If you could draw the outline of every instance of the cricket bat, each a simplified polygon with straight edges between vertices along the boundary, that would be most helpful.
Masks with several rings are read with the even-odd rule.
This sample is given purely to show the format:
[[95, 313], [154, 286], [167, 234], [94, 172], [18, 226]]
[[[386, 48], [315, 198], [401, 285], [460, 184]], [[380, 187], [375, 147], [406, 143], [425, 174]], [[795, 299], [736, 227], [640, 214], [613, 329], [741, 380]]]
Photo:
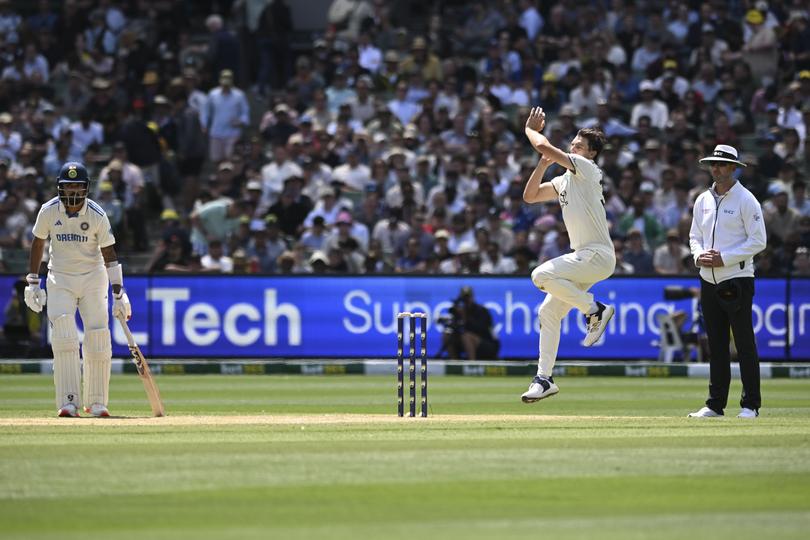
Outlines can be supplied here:
[[126, 321], [123, 317], [118, 319], [126, 335], [131, 356], [143, 384], [152, 410], [153, 416], [158, 417], [165, 416], [165, 411], [158, 388], [153, 378], [148, 364], [139, 347], [135, 341]]

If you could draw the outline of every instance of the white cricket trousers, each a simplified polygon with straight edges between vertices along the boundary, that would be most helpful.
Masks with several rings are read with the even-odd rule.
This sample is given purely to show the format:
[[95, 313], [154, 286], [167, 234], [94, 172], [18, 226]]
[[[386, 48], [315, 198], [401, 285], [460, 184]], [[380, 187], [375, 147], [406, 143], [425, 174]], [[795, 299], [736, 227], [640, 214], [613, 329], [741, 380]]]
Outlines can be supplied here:
[[71, 275], [50, 271], [47, 278], [47, 310], [52, 329], [52, 346], [54, 354], [54, 380], [56, 388], [56, 404], [58, 408], [70, 402], [80, 408], [82, 402], [81, 381], [81, 366], [78, 333], [74, 317], [78, 308], [84, 328], [84, 338], [82, 349], [84, 360], [84, 402], [87, 407], [96, 402], [107, 406], [107, 400], [111, 359], [111, 342], [109, 330], [108, 301], [109, 279], [104, 265], [86, 274]]
[[614, 250], [607, 248], [584, 248], [550, 260], [538, 266], [532, 273], [532, 281], [540, 289], [548, 294], [538, 310], [540, 326], [538, 369], [537, 374], [546, 377], [551, 376], [556, 359], [560, 341], [561, 323], [573, 306], [586, 314], [593, 302], [593, 295], [587, 291], [596, 283], [606, 279], [614, 272], [616, 262]]

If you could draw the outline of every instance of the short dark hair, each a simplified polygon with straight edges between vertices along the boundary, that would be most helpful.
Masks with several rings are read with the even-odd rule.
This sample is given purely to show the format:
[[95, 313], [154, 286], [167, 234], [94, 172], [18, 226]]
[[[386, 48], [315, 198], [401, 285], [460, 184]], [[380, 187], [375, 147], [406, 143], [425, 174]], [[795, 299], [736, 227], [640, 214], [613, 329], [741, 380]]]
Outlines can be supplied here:
[[607, 140], [605, 135], [601, 130], [594, 128], [584, 128], [579, 130], [577, 135], [588, 141], [589, 149], [596, 152], [594, 159], [596, 159], [605, 147]]

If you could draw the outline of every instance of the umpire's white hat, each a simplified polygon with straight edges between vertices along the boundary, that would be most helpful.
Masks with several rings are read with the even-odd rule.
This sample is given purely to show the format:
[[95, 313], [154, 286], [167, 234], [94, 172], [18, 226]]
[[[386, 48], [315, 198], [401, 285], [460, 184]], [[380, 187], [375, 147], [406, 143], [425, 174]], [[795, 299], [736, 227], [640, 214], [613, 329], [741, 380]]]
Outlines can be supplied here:
[[699, 163], [706, 166], [712, 162], [718, 162], [733, 163], [740, 167], [747, 167], [747, 165], [739, 160], [737, 150], [732, 146], [720, 144], [716, 146], [712, 154], [699, 160]]

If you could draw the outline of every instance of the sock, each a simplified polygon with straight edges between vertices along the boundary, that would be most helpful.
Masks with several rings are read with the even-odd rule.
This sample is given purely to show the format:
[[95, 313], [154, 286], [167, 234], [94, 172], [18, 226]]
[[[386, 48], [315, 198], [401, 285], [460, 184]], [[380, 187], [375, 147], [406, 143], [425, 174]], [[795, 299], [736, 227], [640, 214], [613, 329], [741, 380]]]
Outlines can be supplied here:
[[599, 309], [598, 303], [594, 301], [595, 302], [592, 302], [586, 315], [592, 315], [596, 313]]

